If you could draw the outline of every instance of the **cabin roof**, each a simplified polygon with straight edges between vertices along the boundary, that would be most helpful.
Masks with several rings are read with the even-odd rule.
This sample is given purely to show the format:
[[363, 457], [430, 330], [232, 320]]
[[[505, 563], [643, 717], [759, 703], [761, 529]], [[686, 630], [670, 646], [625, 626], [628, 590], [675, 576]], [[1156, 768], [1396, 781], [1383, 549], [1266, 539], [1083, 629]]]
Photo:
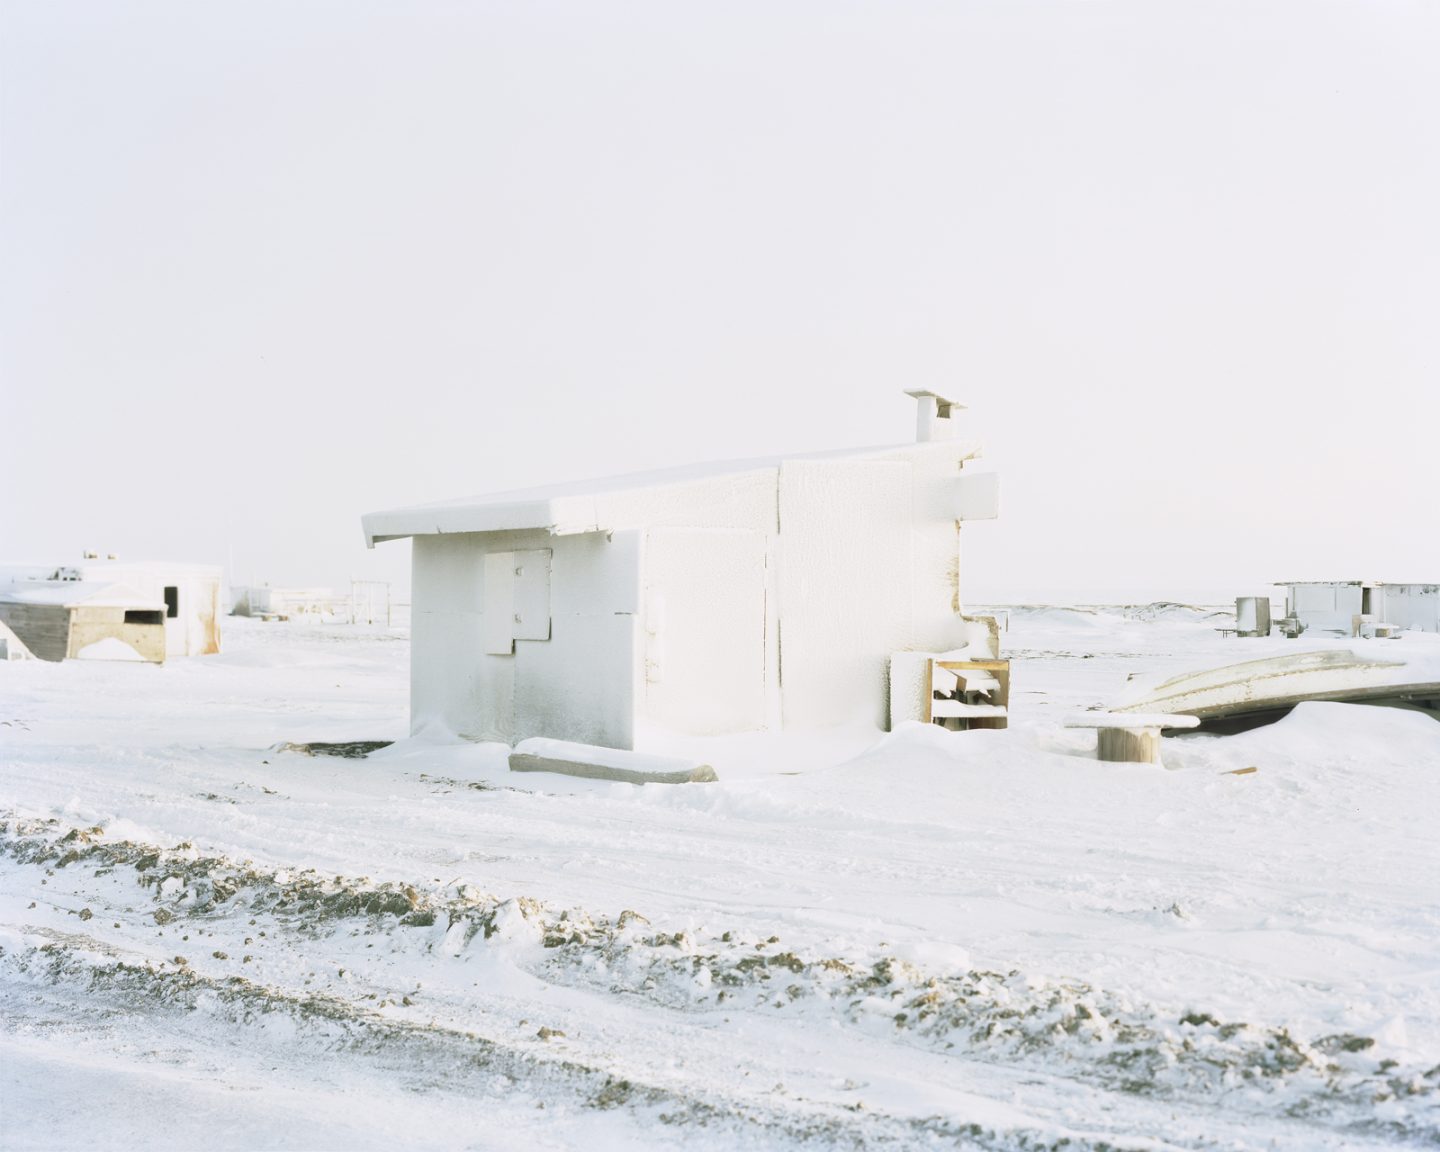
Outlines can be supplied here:
[[0, 586], [0, 602], [25, 605], [71, 607], [106, 607], [164, 611], [166, 606], [163, 601], [148, 597], [123, 584], [99, 581], [59, 580], [31, 580]]
[[1275, 582], [1275, 586], [1328, 586], [1332, 587], [1345, 586], [1375, 586], [1380, 582], [1371, 580], [1360, 580], [1284, 580]]
[[219, 566], [184, 562], [113, 560], [96, 558], [56, 564], [0, 563], [0, 585], [9, 583], [60, 580], [68, 582], [84, 581], [121, 582], [138, 576], [156, 578], [169, 576], [183, 578], [223, 579], [223, 568]]
[[681, 487], [724, 478], [774, 471], [787, 461], [816, 460], [872, 459], [919, 451], [949, 452], [964, 460], [979, 455], [979, 444], [950, 441], [931, 444], [910, 443], [705, 463], [515, 490], [368, 513], [361, 518], [367, 545], [372, 546], [379, 541], [421, 535], [543, 529], [557, 533], [610, 530], [614, 525], [599, 522], [594, 496]]
[[1432, 587], [1440, 584], [1440, 580], [1418, 581], [1338, 580], [1283, 580], [1273, 583], [1277, 587], [1319, 586], [1330, 587], [1354, 586], [1365, 587]]

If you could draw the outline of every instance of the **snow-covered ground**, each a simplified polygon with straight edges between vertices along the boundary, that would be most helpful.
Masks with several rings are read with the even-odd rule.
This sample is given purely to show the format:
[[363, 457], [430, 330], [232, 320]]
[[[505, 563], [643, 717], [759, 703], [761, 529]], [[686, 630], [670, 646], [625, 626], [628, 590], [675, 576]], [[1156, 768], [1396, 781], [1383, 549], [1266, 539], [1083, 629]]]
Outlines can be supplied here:
[[[1015, 664], [1010, 731], [953, 734], [926, 727], [688, 744], [716, 765], [720, 783], [645, 787], [507, 772], [504, 748], [405, 739], [408, 647], [403, 633], [227, 619], [224, 655], [165, 664], [0, 662], [0, 1145], [6, 1148], [1263, 1148], [1306, 1149], [1435, 1144], [1440, 1131], [1440, 723], [1419, 713], [1336, 704], [1304, 704], [1279, 724], [1237, 735], [1168, 738], [1164, 768], [1097, 763], [1093, 733], [1060, 727], [1067, 712], [1116, 698], [1128, 676], [1297, 651], [1305, 641], [1224, 639], [1200, 610], [1017, 608], [1002, 639]], [[365, 760], [305, 755], [280, 743], [397, 739]], [[1420, 651], [1435, 638], [1408, 635], [1389, 650]]]

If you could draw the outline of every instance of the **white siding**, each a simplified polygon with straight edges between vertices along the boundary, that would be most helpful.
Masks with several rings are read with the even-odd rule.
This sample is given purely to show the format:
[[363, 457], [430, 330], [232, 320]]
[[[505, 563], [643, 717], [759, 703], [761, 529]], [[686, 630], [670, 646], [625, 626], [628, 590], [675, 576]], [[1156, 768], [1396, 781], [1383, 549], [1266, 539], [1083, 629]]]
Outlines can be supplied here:
[[412, 553], [412, 583], [411, 730], [421, 731], [437, 723], [453, 733], [477, 740], [508, 740], [513, 714], [513, 663], [509, 658], [486, 656], [483, 607], [485, 552], [479, 537], [462, 535], [416, 536]]
[[768, 537], [764, 533], [733, 530], [659, 528], [646, 533], [644, 564], [645, 720], [659, 727], [696, 735], [715, 735], [763, 729], [767, 720], [766, 601]]
[[[1287, 610], [1297, 616], [1308, 630], [1319, 632], [1329, 631], [1351, 635], [1353, 616], [1361, 614], [1363, 591], [1361, 585], [1350, 583], [1291, 584], [1287, 598]], [[1372, 594], [1372, 607], [1378, 607], [1379, 594]]]
[[782, 721], [785, 727], [830, 725], [861, 720], [885, 725], [885, 669], [891, 652], [911, 646], [911, 467], [904, 462], [798, 461], [782, 465], [780, 480], [780, 620]]
[[1404, 629], [1434, 632], [1440, 632], [1440, 584], [1387, 584], [1376, 593], [1383, 592], [1383, 620]]
[[513, 743], [536, 735], [625, 749], [633, 748], [639, 674], [640, 534], [616, 532], [552, 538], [551, 595], [551, 638], [547, 641], [517, 640]]
[[[417, 731], [433, 721], [464, 737], [515, 742], [534, 735], [631, 749], [637, 722], [695, 735], [854, 722], [885, 725], [887, 660], [897, 650], [947, 651], [964, 645], [967, 630], [959, 616], [957, 496], [961, 461], [974, 451], [971, 446], [930, 442], [862, 456], [809, 459], [638, 491], [611, 491], [553, 499], [561, 515], [547, 528], [415, 536], [411, 722]], [[533, 586], [517, 583], [548, 548], [548, 629], [541, 608], [547, 587], [536, 569]]]
[[[436, 723], [465, 738], [512, 743], [536, 734], [625, 748], [632, 744], [636, 671], [635, 614], [638, 597], [638, 546], [633, 534], [618, 534], [610, 541], [602, 534], [555, 538], [531, 532], [421, 536], [414, 540], [411, 695], [414, 732]], [[501, 569], [513, 574], [517, 553], [545, 551], [535, 545], [551, 546], [549, 639], [513, 639], [515, 606], [513, 582], [504, 581], [504, 602], [486, 602], [487, 582], [498, 590]], [[505, 645], [493, 642], [503, 630]]]

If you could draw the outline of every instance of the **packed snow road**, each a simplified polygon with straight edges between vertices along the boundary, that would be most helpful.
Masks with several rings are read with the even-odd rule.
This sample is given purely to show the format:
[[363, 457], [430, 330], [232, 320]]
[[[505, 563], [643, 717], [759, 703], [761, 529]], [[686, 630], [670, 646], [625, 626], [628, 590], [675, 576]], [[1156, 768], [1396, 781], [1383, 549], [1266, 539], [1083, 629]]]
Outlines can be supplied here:
[[[502, 748], [404, 739], [407, 647], [402, 635], [229, 621], [224, 656], [153, 666], [77, 662], [0, 664], [0, 1142], [7, 1148], [434, 1148], [583, 1147], [1340, 1148], [1432, 1145], [1440, 1136], [1440, 860], [1432, 827], [1440, 792], [1440, 724], [1418, 713], [1315, 703], [1252, 733], [1166, 740], [1166, 769], [1096, 763], [1091, 734], [1059, 728], [1064, 711], [1110, 698], [1129, 674], [1250, 657], [1196, 611], [1096, 612], [1016, 611], [1004, 640], [1015, 660], [1014, 725], [1008, 732], [866, 731], [704, 744], [721, 783], [643, 787], [508, 773]], [[283, 742], [398, 739], [362, 761], [271, 750]]]

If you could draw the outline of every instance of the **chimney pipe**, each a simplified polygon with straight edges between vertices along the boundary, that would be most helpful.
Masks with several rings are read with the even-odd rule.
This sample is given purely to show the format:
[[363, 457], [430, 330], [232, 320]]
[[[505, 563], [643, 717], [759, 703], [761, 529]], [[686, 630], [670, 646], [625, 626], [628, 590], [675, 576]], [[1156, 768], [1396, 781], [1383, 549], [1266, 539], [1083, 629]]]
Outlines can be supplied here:
[[917, 400], [917, 425], [916, 440], [921, 443], [954, 438], [958, 422], [953, 420], [954, 413], [963, 410], [965, 406], [937, 393], [927, 390], [906, 390], [906, 394]]

